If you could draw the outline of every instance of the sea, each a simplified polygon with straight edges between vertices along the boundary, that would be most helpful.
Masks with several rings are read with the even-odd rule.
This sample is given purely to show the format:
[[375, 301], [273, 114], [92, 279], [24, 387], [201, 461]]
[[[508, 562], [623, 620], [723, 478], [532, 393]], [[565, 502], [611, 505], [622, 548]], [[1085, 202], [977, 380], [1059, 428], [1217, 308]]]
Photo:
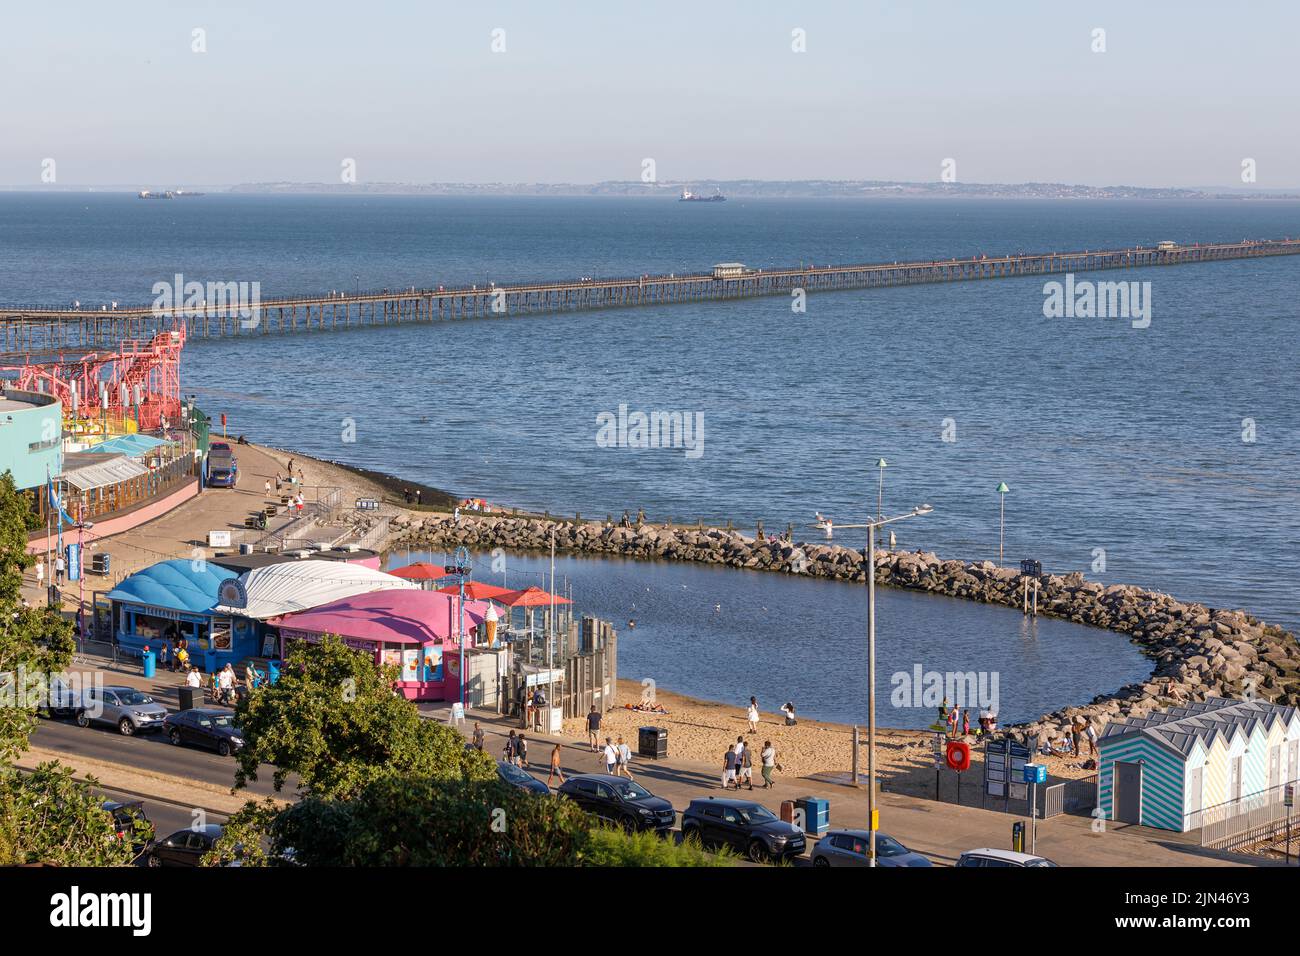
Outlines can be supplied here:
[[[1082, 571], [1094, 580], [1137, 584], [1214, 606], [1241, 608], [1292, 629], [1300, 625], [1300, 411], [1296, 366], [1300, 256], [1081, 275], [1077, 279], [1147, 283], [1152, 321], [1144, 329], [1123, 318], [1045, 318], [1046, 276], [809, 295], [804, 304], [782, 297], [225, 340], [189, 340], [182, 361], [182, 389], [249, 439], [399, 475], [502, 506], [602, 518], [642, 508], [651, 520], [721, 523], [812, 538], [816, 512], [844, 525], [930, 503], [932, 513], [893, 525], [896, 546], [958, 558], [1040, 562], [1046, 572]], [[217, 193], [165, 202], [122, 193], [0, 193], [0, 303], [148, 304], [160, 280], [257, 282], [264, 298], [292, 293], [705, 271], [719, 261], [767, 268], [1284, 237], [1300, 233], [1300, 203], [1282, 200], [740, 200], [700, 205], [648, 198], [326, 196]], [[619, 650], [624, 676], [661, 676], [664, 687], [713, 699], [801, 696], [811, 717], [859, 718], [866, 596], [853, 586], [724, 571], [566, 558], [578, 601], [619, 623], [638, 622]], [[1150, 667], [1124, 639], [1059, 622], [1025, 623], [1017, 612], [891, 592], [882, 597], [880, 645], [896, 670], [1002, 669], [1003, 687], [1044, 687], [1045, 695], [1015, 692], [1005, 716], [1082, 700], [1145, 675]], [[601, 420], [636, 412], [686, 415], [700, 426], [699, 449], [620, 447], [599, 439]], [[629, 606], [643, 576], [657, 610]], [[838, 531], [837, 542], [861, 547], [861, 532]], [[542, 573], [521, 556], [518, 573]]]

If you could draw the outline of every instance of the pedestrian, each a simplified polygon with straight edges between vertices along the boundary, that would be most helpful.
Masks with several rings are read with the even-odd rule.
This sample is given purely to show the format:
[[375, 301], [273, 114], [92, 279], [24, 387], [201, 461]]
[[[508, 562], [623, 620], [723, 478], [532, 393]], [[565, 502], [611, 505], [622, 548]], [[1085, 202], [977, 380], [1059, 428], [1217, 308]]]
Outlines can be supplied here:
[[542, 716], [547, 706], [547, 699], [540, 685], [535, 692], [533, 698], [533, 730], [539, 734], [542, 730]]
[[1095, 757], [1097, 754], [1096, 744], [1098, 737], [1097, 732], [1091, 721], [1087, 721], [1085, 727], [1085, 732], [1090, 750], [1090, 756]]
[[483, 751], [485, 736], [479, 722], [475, 720], [473, 729], [472, 740], [473, 747], [479, 751]]
[[512, 729], [506, 741], [504, 749], [504, 758], [506, 763], [513, 765], [515, 762], [515, 749], [517, 737], [516, 732]]
[[36, 583], [39, 590], [44, 590], [45, 568], [45, 561], [38, 561], [35, 566]]
[[269, 478], [264, 481], [264, 496], [269, 499], [271, 496], [271, 482]]
[[596, 752], [599, 744], [599, 738], [598, 734], [601, 724], [602, 716], [597, 707], [593, 704], [587, 717], [587, 727], [589, 744], [591, 752]]
[[737, 774], [739, 774], [740, 768], [740, 763], [743, 752], [746, 748], [746, 745], [743, 736], [738, 736], [735, 744], [736, 762], [736, 766]]
[[201, 688], [201, 674], [197, 667], [191, 667], [186, 674], [186, 686], [192, 688]]
[[618, 736], [618, 749], [617, 769], [618, 775], [626, 776], [629, 780], [633, 779], [630, 769], [630, 763], [632, 756], [631, 749], [622, 736]]
[[785, 726], [794, 726], [797, 722], [795, 715], [795, 706], [792, 701], [787, 701], [779, 710], [785, 715]]
[[736, 759], [735, 744], [729, 746], [723, 760], [722, 787], [725, 790], [731, 788], [728, 786], [736, 780]]
[[747, 716], [748, 725], [750, 733], [756, 733], [759, 720], [759, 713], [756, 698], [751, 696], [748, 709]]
[[774, 786], [773, 779], [773, 774], [776, 764], [776, 752], [770, 740], [764, 742], [760, 757], [762, 766], [761, 771], [764, 782], [764, 789], [769, 789]]
[[287, 468], [290, 475], [294, 474], [294, 469], [295, 459], [290, 458], [288, 462]]
[[527, 762], [527, 741], [524, 734], [520, 733], [517, 738], [515, 746], [516, 750], [517, 765], [522, 768], [526, 766]]
[[[752, 774], [753, 764], [751, 747], [746, 746], [740, 754], [740, 782], [744, 783], [751, 792], [754, 789], [752, 783]], [[738, 782], [737, 790], [740, 784]]]
[[607, 774], [612, 775], [616, 775], [616, 771], [618, 758], [618, 751], [614, 746], [611, 738], [607, 736], [605, 739], [605, 746], [603, 749], [603, 755]]
[[1081, 742], [1080, 737], [1085, 725], [1081, 718], [1076, 716], [1071, 725], [1069, 732], [1074, 754], [1081, 757]]
[[550, 763], [550, 771], [547, 782], [549, 786], [552, 782], [552, 779], [557, 776], [562, 785], [565, 781], [565, 777], [561, 765], [561, 745], [557, 742], [554, 746], [551, 754]]
[[56, 556], [55, 566], [56, 582], [57, 586], [62, 586], [66, 568], [65, 559], [61, 553]]
[[170, 642], [164, 639], [160, 645], [158, 663], [160, 668], [166, 668], [172, 671], [175, 671], [174, 658], [169, 661], [169, 654]]

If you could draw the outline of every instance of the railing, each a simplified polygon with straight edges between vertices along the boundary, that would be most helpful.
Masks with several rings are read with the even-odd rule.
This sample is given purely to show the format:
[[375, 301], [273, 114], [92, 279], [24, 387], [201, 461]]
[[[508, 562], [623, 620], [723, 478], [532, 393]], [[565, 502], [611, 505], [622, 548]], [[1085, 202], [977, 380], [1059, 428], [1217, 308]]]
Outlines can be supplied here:
[[1205, 847], [1217, 847], [1231, 841], [1238, 841], [1250, 832], [1267, 828], [1285, 819], [1290, 808], [1286, 807], [1284, 800], [1287, 784], [1281, 784], [1256, 793], [1194, 812], [1188, 816], [1188, 830], [1200, 828], [1200, 846]]
[[1041, 815], [1045, 819], [1065, 813], [1090, 813], [1097, 805], [1097, 774], [1082, 779], [1066, 781], [1045, 787], [1042, 794]]

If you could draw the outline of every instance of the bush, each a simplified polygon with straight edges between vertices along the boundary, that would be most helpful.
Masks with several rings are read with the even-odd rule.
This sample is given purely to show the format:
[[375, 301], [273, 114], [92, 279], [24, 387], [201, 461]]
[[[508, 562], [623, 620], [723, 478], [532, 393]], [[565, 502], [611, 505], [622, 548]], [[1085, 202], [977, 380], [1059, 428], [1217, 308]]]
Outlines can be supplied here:
[[724, 867], [732, 865], [732, 855], [725, 851], [714, 853], [707, 851], [693, 838], [679, 844], [650, 832], [629, 834], [621, 830], [600, 828], [591, 830], [581, 865], [596, 867]]

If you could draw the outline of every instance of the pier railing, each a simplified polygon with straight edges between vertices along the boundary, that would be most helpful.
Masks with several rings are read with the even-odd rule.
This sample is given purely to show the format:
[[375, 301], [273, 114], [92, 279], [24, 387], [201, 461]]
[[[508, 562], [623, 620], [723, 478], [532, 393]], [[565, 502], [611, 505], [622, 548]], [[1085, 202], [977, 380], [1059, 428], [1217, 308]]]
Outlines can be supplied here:
[[1190, 264], [1300, 254], [1300, 239], [1285, 238], [1222, 243], [1002, 255], [924, 261], [747, 269], [735, 274], [694, 273], [570, 279], [502, 285], [496, 283], [358, 291], [333, 290], [245, 302], [159, 308], [152, 305], [81, 307], [50, 305], [0, 305], [0, 356], [15, 357], [104, 348], [125, 340], [147, 338], [184, 321], [188, 334], [203, 337], [243, 336], [356, 327], [440, 322], [462, 319], [719, 300], [893, 286]]

